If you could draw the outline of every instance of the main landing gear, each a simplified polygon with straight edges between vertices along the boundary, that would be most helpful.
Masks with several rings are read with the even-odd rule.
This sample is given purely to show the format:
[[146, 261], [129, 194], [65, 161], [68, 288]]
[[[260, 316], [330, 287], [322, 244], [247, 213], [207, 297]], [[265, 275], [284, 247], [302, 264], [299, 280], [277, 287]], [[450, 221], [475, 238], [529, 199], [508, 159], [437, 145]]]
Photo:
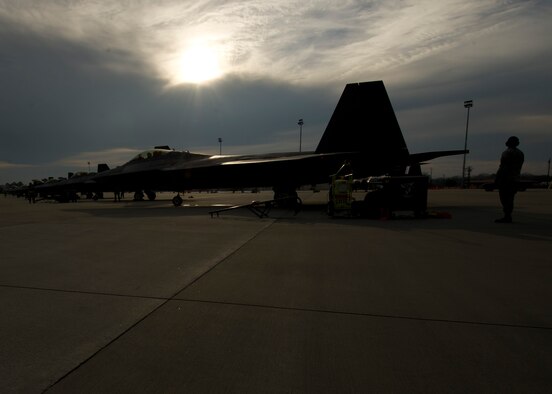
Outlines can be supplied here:
[[144, 199], [144, 194], [147, 196], [148, 200], [153, 201], [156, 199], [156, 194], [154, 191], [146, 190], [143, 193], [140, 189], [138, 192], [137, 190], [134, 194], [133, 200], [136, 201], [143, 201]]
[[175, 207], [181, 206], [183, 202], [182, 196], [181, 198], [179, 193], [176, 196], [172, 198], [172, 202]]

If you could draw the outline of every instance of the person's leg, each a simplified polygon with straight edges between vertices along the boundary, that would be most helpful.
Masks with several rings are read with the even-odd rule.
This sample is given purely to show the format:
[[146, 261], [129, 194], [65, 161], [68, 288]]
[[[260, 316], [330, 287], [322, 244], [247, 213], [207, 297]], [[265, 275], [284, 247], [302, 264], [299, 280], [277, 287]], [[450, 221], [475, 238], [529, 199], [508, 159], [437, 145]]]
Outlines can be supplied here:
[[499, 189], [499, 193], [500, 201], [502, 205], [504, 214], [503, 218], [496, 221], [502, 223], [508, 223], [512, 221], [512, 215], [514, 204], [514, 197], [516, 192], [515, 188], [511, 187], [504, 187]]

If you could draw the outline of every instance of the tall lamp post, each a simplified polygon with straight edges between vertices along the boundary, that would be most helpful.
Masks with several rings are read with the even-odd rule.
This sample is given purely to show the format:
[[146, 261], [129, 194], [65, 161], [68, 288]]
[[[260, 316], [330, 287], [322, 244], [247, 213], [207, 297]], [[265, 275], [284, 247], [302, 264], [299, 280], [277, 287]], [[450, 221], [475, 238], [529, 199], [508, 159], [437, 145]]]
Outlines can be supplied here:
[[222, 155], [222, 138], [219, 137], [218, 139], [219, 145], [219, 155]]
[[550, 170], [551, 160], [549, 157], [548, 161], [547, 178], [547, 187], [550, 188]]
[[[464, 151], [468, 150], [467, 149], [468, 128], [469, 124], [469, 120], [470, 108], [473, 107], [473, 100], [466, 100], [468, 101], [464, 101], [464, 107], [467, 108], [467, 118], [465, 136]], [[461, 187], [464, 188], [465, 186], [465, 171], [466, 157], [466, 153], [465, 151], [463, 157], [462, 176], [462, 180]]]
[[299, 119], [297, 124], [300, 126], [300, 135], [299, 148], [299, 152], [303, 151], [302, 150], [302, 129], [304, 122], [302, 118], [300, 119]]

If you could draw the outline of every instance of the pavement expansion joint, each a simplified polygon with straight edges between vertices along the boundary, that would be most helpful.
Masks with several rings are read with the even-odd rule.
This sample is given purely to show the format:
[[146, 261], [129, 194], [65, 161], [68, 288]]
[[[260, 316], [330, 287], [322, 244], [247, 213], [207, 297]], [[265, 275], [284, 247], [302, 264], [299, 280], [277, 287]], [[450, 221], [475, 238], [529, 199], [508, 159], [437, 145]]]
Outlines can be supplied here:
[[[115, 343], [121, 338], [138, 326], [144, 321], [158, 311], [170, 301], [175, 299], [176, 296], [200, 279], [237, 252], [246, 245], [257, 237], [261, 233], [274, 224], [276, 220], [272, 220], [256, 232], [250, 237], [238, 246], [225, 255], [209, 268], [207, 270], [200, 274], [168, 298], [160, 298], [163, 302], [146, 314], [110, 341], [81, 362], [58, 379], [44, 390], [43, 392], [47, 392], [74, 372], [86, 364], [95, 357]], [[99, 293], [90, 293], [94, 295]]]
[[143, 299], [166, 300], [171, 299], [166, 297], [161, 297], [140, 295], [126, 294], [117, 293], [101, 292], [89, 291], [66, 289], [48, 288], [44, 287], [28, 286], [14, 285], [0, 284], [0, 288], [7, 288], [29, 290], [43, 291], [52, 292], [71, 293], [76, 294], [105, 296]]
[[196, 303], [203, 303], [223, 305], [227, 305], [257, 308], [273, 309], [277, 310], [307, 312], [329, 314], [365, 317], [388, 319], [395, 319], [428, 322], [469, 325], [488, 326], [544, 330], [552, 330], [552, 327], [545, 326], [529, 325], [507, 323], [479, 321], [461, 320], [449, 319], [431, 318], [411, 316], [382, 314], [355, 312], [340, 311], [323, 309], [305, 308], [289, 307], [273, 305], [268, 305], [245, 303], [218, 301], [196, 299], [180, 298], [173, 298], [172, 301], [178, 301]]

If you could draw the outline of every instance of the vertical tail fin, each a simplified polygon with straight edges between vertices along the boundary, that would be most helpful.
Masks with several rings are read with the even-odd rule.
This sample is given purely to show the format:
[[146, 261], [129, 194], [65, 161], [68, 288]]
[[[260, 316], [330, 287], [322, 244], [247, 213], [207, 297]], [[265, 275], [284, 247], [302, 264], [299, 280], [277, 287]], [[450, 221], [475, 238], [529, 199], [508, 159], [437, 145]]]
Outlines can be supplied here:
[[110, 169], [108, 165], [104, 163], [99, 163], [97, 169], [97, 173], [99, 173], [107, 171]]
[[393, 162], [398, 163], [407, 161], [409, 155], [408, 150], [386, 90], [383, 81], [368, 82], [347, 84], [315, 152], [318, 153], [345, 152], [358, 152], [369, 161], [384, 163]]

